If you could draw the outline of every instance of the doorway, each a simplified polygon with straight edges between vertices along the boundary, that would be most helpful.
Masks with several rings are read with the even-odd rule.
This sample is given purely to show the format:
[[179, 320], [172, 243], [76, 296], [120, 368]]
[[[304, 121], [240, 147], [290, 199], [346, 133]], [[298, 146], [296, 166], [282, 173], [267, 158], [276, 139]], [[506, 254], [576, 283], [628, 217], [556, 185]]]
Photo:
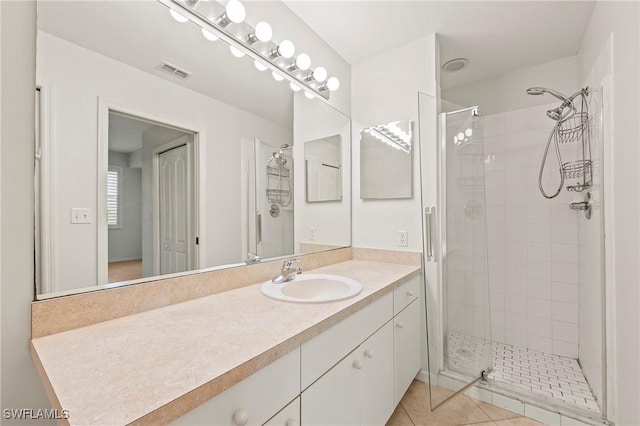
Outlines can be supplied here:
[[152, 276], [182, 272], [197, 268], [197, 231], [198, 217], [195, 168], [197, 134], [161, 122], [109, 109], [108, 114], [108, 142], [106, 168], [106, 192], [99, 202], [104, 204], [105, 220], [100, 222], [100, 231], [106, 244], [105, 256], [99, 256], [99, 284], [136, 280]]

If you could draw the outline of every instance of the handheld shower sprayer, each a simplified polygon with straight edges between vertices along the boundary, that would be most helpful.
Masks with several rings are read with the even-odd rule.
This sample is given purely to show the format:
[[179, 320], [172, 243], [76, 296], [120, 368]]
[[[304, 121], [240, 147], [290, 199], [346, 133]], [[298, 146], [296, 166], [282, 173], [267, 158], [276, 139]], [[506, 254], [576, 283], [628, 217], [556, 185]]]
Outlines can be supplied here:
[[[563, 102], [559, 107], [547, 111], [546, 115], [550, 118], [557, 122], [556, 123], [553, 130], [549, 136], [539, 171], [539, 175], [538, 184], [540, 191], [544, 197], [549, 199], [554, 198], [559, 194], [564, 186], [565, 178], [565, 171], [560, 152], [558, 138], [560, 133], [567, 133], [567, 125], [575, 114], [580, 120], [583, 114], [578, 112], [573, 102], [576, 97], [582, 95], [583, 104], [588, 89], [582, 89], [568, 97], [557, 91], [542, 87], [531, 87], [526, 90], [526, 94], [536, 96], [548, 93]], [[554, 194], [548, 195], [544, 190], [542, 184], [543, 173], [552, 139], [554, 142], [554, 146], [558, 163], [560, 179], [559, 186]]]

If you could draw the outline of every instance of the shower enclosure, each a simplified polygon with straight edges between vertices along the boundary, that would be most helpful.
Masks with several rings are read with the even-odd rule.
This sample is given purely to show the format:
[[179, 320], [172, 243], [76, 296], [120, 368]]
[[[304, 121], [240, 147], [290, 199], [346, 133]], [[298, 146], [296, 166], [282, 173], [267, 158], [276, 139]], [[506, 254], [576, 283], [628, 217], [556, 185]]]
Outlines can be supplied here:
[[[432, 284], [431, 302], [427, 301], [427, 319], [430, 384], [462, 392], [474, 384], [497, 395], [569, 417], [590, 421], [603, 421], [606, 417], [606, 381], [604, 365], [604, 282], [602, 278], [602, 220], [601, 189], [600, 92], [591, 90], [580, 110], [570, 114], [559, 110], [557, 103], [484, 116], [478, 107], [465, 108], [419, 94], [421, 147], [433, 142], [423, 130], [435, 127], [426, 111], [438, 110], [437, 192], [437, 231], [426, 229], [428, 246], [431, 234], [434, 248], [425, 246], [427, 261], [438, 268], [438, 285]], [[538, 174], [548, 135], [556, 127], [573, 129], [583, 125], [592, 138], [584, 144], [582, 137], [565, 138], [562, 148], [565, 163], [589, 160], [592, 183], [576, 188], [588, 180], [568, 174], [557, 196], [550, 201], [539, 193]], [[559, 184], [558, 168], [548, 166], [540, 180], [549, 188]], [[575, 207], [587, 204], [594, 214], [591, 219]], [[555, 111], [566, 115], [556, 122], [546, 113]], [[431, 398], [432, 410], [446, 402]], [[583, 114], [587, 109], [591, 116], [585, 121]], [[573, 118], [572, 122], [562, 123], [562, 118]]]
[[242, 205], [243, 255], [248, 263], [254, 263], [263, 258], [277, 257], [294, 252], [293, 220], [294, 216], [293, 189], [293, 162], [290, 145], [284, 144], [274, 144], [258, 139], [242, 141], [242, 155], [241, 182], [243, 194]]

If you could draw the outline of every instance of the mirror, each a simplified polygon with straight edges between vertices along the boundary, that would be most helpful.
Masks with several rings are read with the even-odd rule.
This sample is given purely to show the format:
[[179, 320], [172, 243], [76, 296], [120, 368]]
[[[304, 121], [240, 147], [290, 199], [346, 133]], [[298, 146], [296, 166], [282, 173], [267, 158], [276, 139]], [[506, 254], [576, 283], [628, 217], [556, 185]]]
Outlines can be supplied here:
[[[251, 59], [232, 56], [228, 44], [204, 38], [201, 28], [191, 22], [176, 23], [167, 7], [155, 1], [42, 1], [38, 3], [36, 83], [38, 151], [36, 209], [38, 263], [36, 274], [37, 299], [147, 281], [160, 276], [244, 265], [266, 259], [350, 245], [350, 183], [340, 178], [334, 191], [339, 194], [333, 206], [315, 206], [305, 201], [305, 142], [333, 138], [339, 141], [334, 161], [349, 177], [350, 151], [350, 119], [325, 102], [293, 92], [285, 82], [275, 81], [270, 72], [259, 72]], [[246, 5], [254, 16], [278, 14], [269, 8], [286, 7], [272, 2]]]
[[306, 178], [306, 202], [340, 201], [342, 197], [341, 176], [342, 159], [341, 144], [341, 135], [335, 135], [326, 138], [310, 141], [304, 143], [305, 178]]
[[412, 121], [397, 121], [370, 127], [360, 131], [360, 190], [362, 199], [393, 199], [412, 198]]

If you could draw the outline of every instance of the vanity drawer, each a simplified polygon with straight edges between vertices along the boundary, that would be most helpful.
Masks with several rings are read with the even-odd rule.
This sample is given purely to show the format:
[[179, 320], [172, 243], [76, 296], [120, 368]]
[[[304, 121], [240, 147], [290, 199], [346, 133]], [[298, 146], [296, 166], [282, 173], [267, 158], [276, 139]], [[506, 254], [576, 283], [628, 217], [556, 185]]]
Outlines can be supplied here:
[[394, 308], [393, 312], [395, 316], [413, 301], [419, 297], [420, 293], [420, 289], [421, 277], [414, 277], [407, 282], [401, 285], [395, 289], [393, 293], [394, 303]]
[[353, 314], [301, 346], [301, 378], [302, 390], [305, 389], [393, 317], [393, 293], [389, 293]]
[[262, 425], [297, 397], [300, 391], [300, 349], [298, 348], [253, 374], [217, 396], [171, 423], [173, 425], [191, 425], [196, 426], [208, 424], [213, 425]]

